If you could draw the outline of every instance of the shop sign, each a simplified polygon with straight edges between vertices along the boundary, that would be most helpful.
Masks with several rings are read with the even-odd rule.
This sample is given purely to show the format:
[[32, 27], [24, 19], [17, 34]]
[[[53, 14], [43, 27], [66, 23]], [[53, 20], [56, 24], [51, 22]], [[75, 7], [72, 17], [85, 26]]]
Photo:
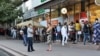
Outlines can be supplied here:
[[45, 0], [41, 0], [41, 3], [47, 1]]
[[88, 20], [86, 12], [81, 12], [80, 15], [80, 20], [79, 20], [81, 24], [86, 21], [88, 21]]
[[43, 14], [45, 11], [45, 9], [39, 9], [38, 12], [38, 14]]
[[62, 14], [66, 14], [67, 13], [67, 9], [66, 8], [62, 8], [61, 11]]

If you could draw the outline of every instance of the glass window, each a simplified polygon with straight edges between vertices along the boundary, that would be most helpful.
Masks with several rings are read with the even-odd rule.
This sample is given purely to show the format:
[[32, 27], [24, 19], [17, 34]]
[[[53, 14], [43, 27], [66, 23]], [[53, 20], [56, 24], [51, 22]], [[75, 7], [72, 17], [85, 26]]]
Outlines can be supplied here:
[[95, 18], [100, 18], [100, 6], [98, 6], [94, 4], [92, 5], [90, 5], [90, 21], [93, 22], [95, 21]]
[[75, 13], [80, 13], [81, 11], [81, 3], [77, 3], [79, 4], [75, 4]]

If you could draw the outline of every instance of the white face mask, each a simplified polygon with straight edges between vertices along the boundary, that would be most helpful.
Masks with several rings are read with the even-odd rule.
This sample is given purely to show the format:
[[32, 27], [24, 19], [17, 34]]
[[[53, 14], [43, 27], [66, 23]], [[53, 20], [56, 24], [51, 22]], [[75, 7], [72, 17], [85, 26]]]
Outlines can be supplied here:
[[99, 21], [96, 20], [95, 22], [97, 23]]
[[30, 26], [31, 29], [34, 27]]
[[64, 27], [66, 28], [66, 24]]

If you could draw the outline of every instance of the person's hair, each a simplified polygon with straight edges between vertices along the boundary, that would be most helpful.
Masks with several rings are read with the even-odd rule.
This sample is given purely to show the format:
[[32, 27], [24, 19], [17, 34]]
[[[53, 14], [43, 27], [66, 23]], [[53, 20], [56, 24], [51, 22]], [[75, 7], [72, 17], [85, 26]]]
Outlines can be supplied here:
[[60, 25], [61, 25], [60, 21], [59, 24]]
[[67, 25], [66, 21], [64, 24], [65, 25]]
[[94, 19], [98, 21], [98, 18]]
[[28, 24], [28, 26], [31, 26], [31, 24]]
[[50, 25], [51, 25], [51, 23], [47, 23]]
[[79, 23], [78, 19], [77, 21], [76, 19], [76, 23]]
[[75, 22], [71, 22], [71, 25], [75, 24], [73, 23]]

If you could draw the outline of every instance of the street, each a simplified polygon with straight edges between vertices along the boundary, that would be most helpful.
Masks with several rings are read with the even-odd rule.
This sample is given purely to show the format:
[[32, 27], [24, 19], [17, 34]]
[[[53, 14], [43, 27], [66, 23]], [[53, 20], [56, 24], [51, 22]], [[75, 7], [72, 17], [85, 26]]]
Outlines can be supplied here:
[[49, 52], [47, 50], [46, 52], [47, 46], [45, 43], [34, 43], [34, 47], [35, 51], [33, 52], [27, 52], [27, 45], [26, 48], [23, 44], [23, 41], [21, 40], [0, 40], [0, 44], [1, 46], [5, 46], [14, 50], [21, 53], [26, 55], [29, 56], [85, 56], [83, 55], [88, 56], [100, 56], [100, 51], [98, 51], [96, 50], [97, 46], [90, 43], [88, 43], [88, 44], [84, 46], [82, 43], [74, 44], [68, 43], [67, 45], [63, 46], [62, 47], [60, 43], [54, 43], [52, 44], [53, 48], [53, 50]]

